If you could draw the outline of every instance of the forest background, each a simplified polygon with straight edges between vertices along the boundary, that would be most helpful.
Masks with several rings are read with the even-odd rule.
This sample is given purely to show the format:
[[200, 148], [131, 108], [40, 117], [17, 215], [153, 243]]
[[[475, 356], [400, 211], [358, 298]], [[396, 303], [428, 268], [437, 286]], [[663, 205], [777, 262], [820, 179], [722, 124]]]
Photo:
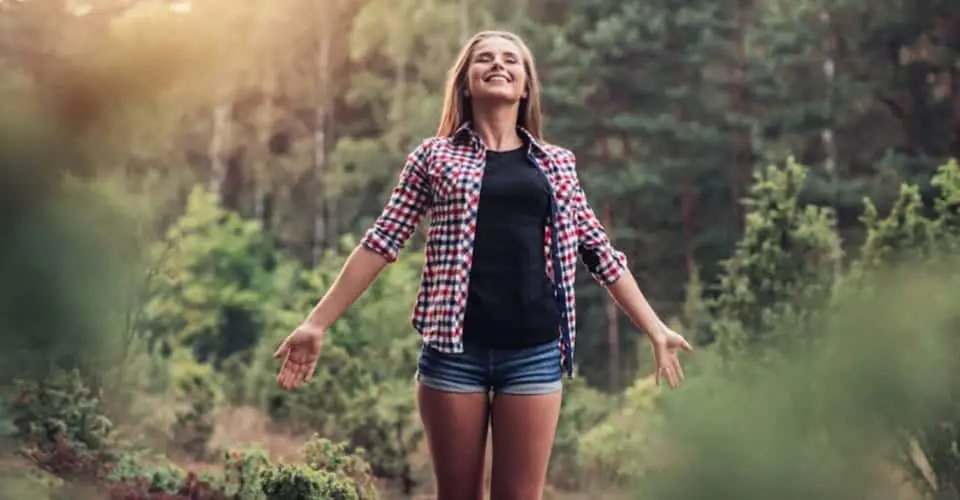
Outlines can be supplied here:
[[348, 252], [382, 207], [408, 151], [437, 127], [444, 75], [463, 41], [480, 28], [512, 29], [529, 41], [541, 72], [547, 140], [574, 150], [587, 195], [658, 311], [697, 345], [683, 390], [663, 393], [650, 380], [651, 360], [639, 334], [586, 274], [578, 278], [578, 377], [568, 384], [550, 472], [551, 498], [738, 499], [960, 498], [960, 382], [956, 254], [960, 240], [960, 3], [943, 0], [651, 0], [643, 1], [467, 0], [0, 0], [0, 435], [0, 497], [13, 499], [430, 498], [431, 478], [412, 393], [418, 341], [408, 319], [419, 279], [423, 231], [329, 334], [316, 382], [286, 394], [273, 383], [278, 364], [269, 354], [327, 289]]

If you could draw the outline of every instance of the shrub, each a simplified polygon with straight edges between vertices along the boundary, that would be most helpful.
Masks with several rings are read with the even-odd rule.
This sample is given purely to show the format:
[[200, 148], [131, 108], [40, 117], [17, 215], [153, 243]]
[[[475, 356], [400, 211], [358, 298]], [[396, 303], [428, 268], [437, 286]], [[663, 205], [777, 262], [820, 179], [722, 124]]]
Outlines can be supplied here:
[[26, 449], [26, 454], [43, 467], [59, 474], [70, 475], [97, 476], [100, 460], [109, 458], [109, 453], [115, 443], [112, 422], [101, 412], [99, 399], [92, 394], [81, 378], [78, 370], [54, 372], [49, 378], [38, 381], [22, 381], [18, 383], [19, 391], [12, 409], [17, 436]]
[[589, 386], [584, 378], [579, 376], [566, 381], [557, 430], [551, 457], [549, 475], [551, 484], [562, 488], [573, 489], [582, 487], [588, 482], [579, 466], [579, 458], [581, 439], [584, 433], [599, 424], [614, 407], [616, 399]]
[[348, 481], [359, 500], [376, 500], [378, 496], [373, 480], [370, 464], [364, 459], [362, 449], [351, 452], [345, 443], [335, 443], [316, 434], [307, 442], [302, 451], [305, 462], [311, 469], [339, 477]]
[[177, 400], [184, 407], [177, 411], [172, 428], [173, 441], [178, 447], [198, 460], [202, 460], [208, 455], [207, 444], [213, 433], [215, 424], [215, 411], [219, 393], [214, 383], [216, 377], [208, 365], [199, 365], [191, 360], [183, 361], [184, 369], [175, 371], [174, 377], [177, 387]]
[[261, 474], [262, 489], [266, 500], [360, 500], [355, 487], [348, 479], [341, 476], [316, 470], [304, 465], [284, 465], [263, 470]]
[[[955, 160], [939, 168], [931, 183], [939, 191], [932, 204], [933, 211], [926, 210], [927, 203], [921, 199], [919, 185], [903, 185], [890, 213], [882, 218], [871, 202], [866, 199], [863, 222], [869, 232], [850, 283], [851, 288], [870, 284], [877, 273], [885, 268], [906, 262], [916, 265], [946, 266], [941, 269], [940, 279], [960, 286], [960, 278], [957, 274], [957, 251], [960, 247], [960, 166]], [[941, 495], [960, 494], [960, 458], [956, 451], [960, 445], [960, 409], [955, 402], [960, 401], [960, 384], [953, 382], [949, 389], [952, 393], [942, 411], [928, 417], [925, 421], [913, 422], [906, 430], [905, 437], [901, 442], [899, 461], [912, 476], [915, 483], [930, 494], [939, 491]], [[943, 297], [925, 297], [925, 302], [932, 303]], [[952, 381], [960, 380], [959, 372], [954, 374]], [[915, 332], [924, 336], [929, 332]], [[898, 282], [891, 286], [903, 286]]]
[[600, 484], [628, 484], [642, 479], [648, 465], [649, 451], [655, 446], [652, 437], [661, 416], [656, 407], [660, 392], [652, 377], [644, 377], [636, 380], [632, 386], [627, 389], [623, 397], [621, 406], [607, 414], [600, 422], [583, 433], [579, 440], [577, 463], [579, 469], [588, 473]]
[[[145, 305], [141, 328], [148, 333], [153, 346], [163, 353], [169, 353], [178, 347], [188, 347], [198, 361], [211, 363], [217, 366], [232, 355], [250, 355], [264, 326], [263, 307], [266, 297], [272, 296], [273, 280], [271, 272], [281, 257], [270, 245], [266, 236], [257, 224], [220, 208], [210, 194], [198, 189], [190, 194], [185, 213], [169, 230], [165, 240], [157, 245], [156, 252], [165, 254], [156, 285], [151, 291], [150, 298]], [[176, 250], [169, 251], [171, 244]]]
[[782, 168], [770, 167], [757, 176], [751, 189], [744, 235], [736, 247], [733, 256], [723, 263], [724, 273], [720, 280], [719, 294], [711, 305], [716, 320], [713, 326], [713, 336], [724, 353], [731, 354], [747, 346], [769, 345], [774, 339], [770, 338], [771, 327], [789, 316], [803, 316], [804, 312], [814, 310], [829, 303], [841, 256], [840, 243], [836, 233], [833, 213], [830, 209], [801, 205], [799, 199], [806, 177], [807, 169], [791, 160]]

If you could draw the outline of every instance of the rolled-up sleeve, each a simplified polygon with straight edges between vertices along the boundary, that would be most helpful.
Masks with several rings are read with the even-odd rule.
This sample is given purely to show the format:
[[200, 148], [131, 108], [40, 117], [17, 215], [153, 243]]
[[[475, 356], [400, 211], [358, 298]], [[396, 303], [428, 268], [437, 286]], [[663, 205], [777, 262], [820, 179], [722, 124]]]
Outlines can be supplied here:
[[587, 199], [578, 179], [575, 187], [576, 191], [578, 252], [581, 260], [587, 268], [594, 279], [603, 286], [609, 286], [615, 283], [628, 269], [626, 255], [614, 248], [605, 229], [601, 223]]
[[360, 243], [363, 247], [380, 255], [389, 262], [396, 261], [400, 251], [416, 229], [429, 207], [431, 198], [429, 181], [427, 174], [428, 150], [429, 141], [426, 141], [408, 155], [400, 174], [399, 179], [381, 213], [365, 234]]

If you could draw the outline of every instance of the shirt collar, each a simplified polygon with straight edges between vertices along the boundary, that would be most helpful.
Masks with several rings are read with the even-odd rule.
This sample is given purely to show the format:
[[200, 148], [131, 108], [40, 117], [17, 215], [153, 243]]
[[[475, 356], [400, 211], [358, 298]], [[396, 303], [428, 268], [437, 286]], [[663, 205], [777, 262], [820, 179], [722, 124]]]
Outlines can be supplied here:
[[[470, 121], [464, 123], [453, 133], [452, 137], [454, 141], [462, 141], [475, 142], [478, 146], [481, 140], [473, 130]], [[547, 156], [546, 150], [542, 142], [536, 138], [524, 127], [518, 126], [517, 130], [527, 141], [530, 145], [533, 153], [539, 156]]]

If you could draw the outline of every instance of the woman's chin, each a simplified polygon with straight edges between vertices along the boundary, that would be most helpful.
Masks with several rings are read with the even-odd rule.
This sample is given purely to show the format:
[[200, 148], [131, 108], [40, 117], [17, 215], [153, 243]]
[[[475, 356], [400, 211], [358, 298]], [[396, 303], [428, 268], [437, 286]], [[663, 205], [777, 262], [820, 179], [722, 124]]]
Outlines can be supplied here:
[[480, 93], [478, 93], [473, 96], [473, 101], [478, 104], [489, 105], [499, 105], [497, 106], [519, 104], [521, 97], [511, 90], [505, 89], [501, 90], [495, 89], [491, 89]]

